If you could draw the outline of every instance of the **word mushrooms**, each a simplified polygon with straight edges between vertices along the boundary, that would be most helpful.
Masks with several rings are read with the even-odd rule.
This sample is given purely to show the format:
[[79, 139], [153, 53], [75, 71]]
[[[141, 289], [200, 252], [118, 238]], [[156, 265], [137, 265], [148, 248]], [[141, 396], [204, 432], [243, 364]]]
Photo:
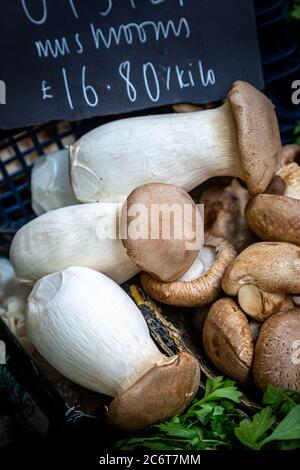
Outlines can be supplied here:
[[[138, 186], [148, 183], [158, 182], [174, 184], [190, 191], [211, 177], [222, 176], [233, 176], [239, 178], [245, 182], [250, 193], [254, 195], [264, 192], [268, 186], [278, 166], [282, 148], [277, 118], [271, 101], [263, 94], [246, 82], [237, 81], [233, 85], [224, 104], [216, 109], [198, 110], [184, 106], [181, 111], [196, 111], [138, 117], [115, 121], [96, 128], [82, 137], [66, 151], [70, 156], [58, 154], [52, 158], [58, 161], [63, 158], [65, 176], [55, 170], [55, 163], [41, 165], [37, 171], [38, 178], [34, 178], [34, 198], [42, 193], [37, 188], [44, 189], [45, 194], [39, 198], [42, 202], [34, 202], [35, 210], [39, 213], [50, 208], [54, 209], [69, 202], [73, 197], [80, 202], [90, 202], [118, 201], [120, 196], [126, 197]], [[65, 184], [66, 196], [61, 193]], [[44, 184], [51, 180], [51, 188]], [[49, 204], [45, 201], [47, 197], [51, 198]], [[66, 159], [70, 159], [68, 168]], [[43, 172], [51, 174], [42, 176]]]
[[109, 424], [126, 431], [138, 431], [160, 420], [164, 420], [181, 413], [190, 402], [199, 388], [200, 370], [197, 360], [189, 354], [184, 352], [172, 357], [166, 357], [158, 349], [151, 339], [147, 325], [139, 309], [126, 293], [113, 281], [102, 274], [88, 268], [78, 267], [71, 267], [63, 271], [49, 275], [39, 280], [34, 287], [28, 301], [26, 316], [26, 327], [28, 335], [34, 346], [47, 361], [64, 376], [82, 386], [99, 393], [113, 397], [107, 413]]
[[279, 241], [293, 243], [300, 246], [300, 166], [296, 163], [290, 163], [279, 170], [276, 174], [278, 178], [282, 181], [284, 190], [283, 194], [262, 194], [255, 197], [248, 205], [246, 211], [246, 219], [249, 226], [262, 240], [269, 241]]
[[243, 251], [231, 264], [225, 272], [222, 281], [222, 286], [225, 293], [231, 296], [238, 296], [238, 302], [243, 311], [257, 321], [263, 321], [275, 313], [279, 312], [287, 294], [300, 294], [300, 248], [292, 244], [280, 242], [261, 242], [250, 246]]
[[19, 230], [13, 240], [10, 251], [10, 259], [18, 277], [22, 281], [31, 284], [45, 275], [57, 272], [74, 265], [92, 268], [107, 275], [117, 282], [121, 283], [138, 273], [139, 269], [128, 257], [116, 230], [119, 212], [121, 208], [120, 204], [106, 203], [108, 204], [86, 204], [61, 208], [44, 214], [28, 223]]

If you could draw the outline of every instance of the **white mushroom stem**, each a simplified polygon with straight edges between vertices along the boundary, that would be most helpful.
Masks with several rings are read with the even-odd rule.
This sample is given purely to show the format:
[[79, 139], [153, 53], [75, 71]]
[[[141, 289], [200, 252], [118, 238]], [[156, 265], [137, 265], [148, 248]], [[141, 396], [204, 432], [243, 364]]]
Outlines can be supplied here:
[[291, 163], [285, 166], [279, 170], [276, 174], [283, 180], [285, 184], [285, 188], [284, 195], [288, 197], [296, 199], [300, 199], [300, 166], [296, 163]]
[[181, 277], [178, 280], [182, 282], [190, 282], [195, 280], [205, 274], [214, 263], [217, 257], [216, 251], [211, 247], [203, 247], [200, 251], [198, 256], [188, 271]]
[[88, 389], [114, 397], [132, 385], [155, 365], [170, 363], [175, 358], [168, 358], [161, 353], [152, 340], [146, 323], [141, 313], [133, 301], [115, 282], [103, 275], [87, 268], [71, 267], [62, 272], [47, 276], [37, 282], [29, 298], [26, 319], [26, 327], [29, 338], [40, 353], [51, 365], [67, 378]]
[[19, 279], [31, 284], [45, 275], [61, 271], [70, 266], [84, 266], [100, 271], [119, 283], [124, 282], [139, 272], [138, 268], [129, 258], [118, 235], [117, 229], [121, 204], [105, 203], [107, 204], [91, 204], [72, 206], [59, 209], [46, 213], [30, 222], [19, 230], [13, 240], [10, 252], [10, 258]]
[[235, 125], [230, 105], [227, 103], [217, 109], [188, 113], [139, 117], [112, 122], [93, 130], [85, 135], [70, 148], [72, 186], [77, 199], [82, 202], [109, 201], [117, 201], [120, 195], [127, 197], [130, 192], [139, 185], [152, 182], [172, 183], [189, 191], [213, 176], [233, 176], [243, 178]]
[[41, 157], [37, 160], [33, 168], [31, 178], [32, 208], [37, 215], [40, 215], [48, 211], [67, 206], [78, 204], [71, 186], [70, 174], [69, 149], [63, 149], [63, 150]]
[[260, 321], [264, 321], [270, 316], [274, 314], [279, 312], [282, 305], [285, 299], [285, 294], [271, 293], [267, 292], [252, 284], [245, 284], [239, 289], [238, 296], [238, 300], [239, 304], [243, 311], [255, 320]]

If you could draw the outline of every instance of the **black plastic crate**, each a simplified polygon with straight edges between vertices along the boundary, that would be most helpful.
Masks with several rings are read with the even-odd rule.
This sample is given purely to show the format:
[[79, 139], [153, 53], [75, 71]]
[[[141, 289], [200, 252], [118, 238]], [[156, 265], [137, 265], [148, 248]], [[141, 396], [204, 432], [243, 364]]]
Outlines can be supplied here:
[[[30, 175], [32, 166], [36, 159], [43, 155], [63, 148], [71, 144], [83, 134], [95, 126], [106, 122], [107, 117], [74, 123], [64, 122], [51, 123], [7, 133], [0, 132], [0, 255], [7, 254], [11, 238], [17, 229], [35, 216], [31, 208], [30, 189]], [[0, 339], [4, 340], [8, 349], [8, 365], [0, 366], [0, 389], [1, 387], [1, 367], [2, 367], [2, 386], [7, 389], [12, 405], [20, 413], [27, 401], [49, 420], [47, 431], [47, 438], [64, 432], [71, 433], [79, 427], [81, 432], [96, 427], [99, 434], [102, 426], [108, 442], [110, 438], [110, 432], [103, 421], [95, 416], [88, 415], [78, 408], [70, 405], [53, 387], [35, 365], [34, 361], [29, 357], [4, 323], [0, 319]], [[267, 87], [266, 91], [277, 107], [283, 143], [292, 141], [294, 127], [300, 116], [300, 110], [291, 105], [291, 82], [300, 72], [300, 61], [295, 44], [291, 36], [285, 18], [286, 8], [284, 0], [256, 0], [257, 22], [263, 63]], [[163, 112], [169, 110], [162, 109], [154, 112]], [[43, 435], [43, 429], [39, 431]]]

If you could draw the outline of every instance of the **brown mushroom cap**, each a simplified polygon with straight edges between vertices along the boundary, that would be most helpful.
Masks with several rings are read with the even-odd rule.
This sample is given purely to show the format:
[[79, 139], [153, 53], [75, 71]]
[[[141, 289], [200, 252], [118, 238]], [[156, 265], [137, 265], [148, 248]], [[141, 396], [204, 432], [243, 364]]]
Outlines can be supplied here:
[[203, 345], [207, 355], [215, 366], [223, 373], [244, 385], [249, 383], [251, 375], [251, 370], [254, 352], [254, 343], [252, 331], [245, 315], [233, 300], [226, 298], [218, 301], [213, 304], [209, 312], [204, 325], [203, 336]]
[[174, 357], [174, 361], [166, 365], [156, 366], [149, 371], [127, 390], [118, 395], [112, 402], [108, 410], [108, 418], [109, 424], [124, 431], [131, 432], [137, 432], [159, 421], [166, 420], [176, 415], [181, 414], [191, 401], [197, 392], [200, 380], [200, 370], [198, 362], [192, 355], [185, 352]]
[[259, 236], [262, 240], [269, 241], [273, 241], [286, 242], [300, 245], [300, 200], [281, 195], [262, 194], [255, 197], [248, 205], [245, 212], [246, 220], [251, 230]]
[[244, 212], [250, 197], [248, 191], [241, 185], [237, 179], [233, 179], [229, 184], [222, 185], [219, 181], [209, 186], [201, 195], [199, 201], [205, 208], [204, 212], [205, 218], [205, 229], [211, 232], [213, 235], [227, 239], [234, 247], [238, 253], [248, 246], [256, 241], [256, 236], [250, 230], [245, 221]]
[[300, 311], [296, 309], [287, 311], [278, 313], [267, 320], [262, 326], [255, 348], [255, 356], [253, 370], [253, 376], [255, 385], [261, 390], [265, 390], [269, 384], [279, 388], [292, 389], [300, 391], [300, 369], [299, 354], [297, 354], [296, 344], [299, 350], [300, 330]]
[[285, 300], [285, 294], [277, 293], [272, 293], [266, 292], [255, 285], [251, 284], [245, 284], [239, 289], [238, 296], [238, 302], [243, 311], [255, 320], [262, 322], [272, 315], [280, 311]]
[[237, 130], [238, 142], [241, 155], [241, 161], [244, 173], [244, 178], [247, 184], [249, 192], [254, 195], [264, 192], [268, 186], [277, 168], [280, 159], [282, 147], [277, 117], [272, 102], [262, 93], [246, 82], [236, 81], [229, 93], [228, 100], [231, 107]]
[[222, 281], [223, 290], [229, 295], [237, 297], [240, 287], [246, 284], [252, 284], [270, 293], [280, 293], [284, 294], [291, 293], [300, 293], [300, 247], [287, 243], [281, 243], [261, 242], [250, 246], [243, 251], [231, 264], [225, 271]]
[[216, 252], [217, 257], [213, 264], [205, 274], [201, 275], [198, 279], [186, 282], [180, 280], [169, 283], [159, 281], [147, 273], [141, 273], [140, 278], [143, 289], [153, 298], [158, 301], [165, 304], [183, 307], [197, 307], [206, 305], [216, 300], [221, 291], [221, 280], [226, 268], [236, 256], [236, 252], [232, 246], [227, 240], [211, 235], [207, 235], [205, 239], [205, 246], [214, 248]]
[[[173, 185], [160, 183], [149, 183], [136, 188], [127, 198], [127, 208], [124, 204], [122, 211], [122, 227], [129, 227], [129, 232], [123, 243], [129, 257], [140, 269], [149, 273], [155, 277], [167, 282], [176, 280], [188, 270], [196, 258], [203, 243], [203, 223], [196, 204], [186, 191]], [[136, 222], [137, 218], [142, 232], [148, 233], [147, 239], [143, 238], [135, 239], [130, 234], [130, 224]], [[175, 205], [179, 208], [180, 224], [184, 218], [183, 227], [180, 234], [176, 234], [177, 224], [176, 216], [172, 215], [171, 210]], [[152, 214], [156, 204], [160, 206], [165, 217], [160, 216], [158, 221]], [[187, 205], [192, 211], [191, 223], [187, 223], [187, 218], [181, 215]], [[188, 246], [195, 242], [197, 234], [201, 246], [196, 249], [189, 249]], [[164, 236], [162, 229], [164, 223], [169, 231], [169, 237]], [[139, 205], [145, 208], [146, 212], [139, 212]], [[130, 211], [137, 209], [136, 213], [132, 217]], [[153, 239], [152, 232], [157, 234], [157, 239]], [[167, 216], [171, 213], [171, 218]]]

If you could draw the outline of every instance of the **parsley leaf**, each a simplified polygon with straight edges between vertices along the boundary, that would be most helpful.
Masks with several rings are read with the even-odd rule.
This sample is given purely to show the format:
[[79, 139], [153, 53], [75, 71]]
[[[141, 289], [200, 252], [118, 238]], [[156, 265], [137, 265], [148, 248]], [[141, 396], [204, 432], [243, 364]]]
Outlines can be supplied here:
[[261, 444], [261, 448], [264, 445], [273, 441], [281, 441], [285, 440], [289, 441], [300, 440], [300, 405], [296, 405], [276, 428], [270, 436], [265, 439]]
[[266, 432], [271, 428], [274, 423], [275, 419], [272, 415], [272, 410], [269, 406], [260, 412], [255, 415], [252, 420], [248, 419], [242, 420], [238, 428], [235, 429], [235, 436], [246, 446], [254, 450], [258, 450], [261, 446], [261, 442], [264, 437]]

